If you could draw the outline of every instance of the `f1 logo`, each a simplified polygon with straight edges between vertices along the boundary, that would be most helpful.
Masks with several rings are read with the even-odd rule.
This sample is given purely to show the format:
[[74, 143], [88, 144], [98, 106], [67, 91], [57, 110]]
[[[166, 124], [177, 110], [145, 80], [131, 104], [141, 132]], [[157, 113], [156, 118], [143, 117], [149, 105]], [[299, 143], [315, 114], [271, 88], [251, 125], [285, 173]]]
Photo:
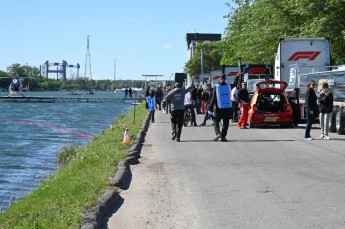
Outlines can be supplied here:
[[322, 52], [318, 51], [299, 51], [301, 52], [296, 52], [287, 60], [290, 61], [297, 61], [301, 59], [307, 59], [308, 61], [312, 61]]
[[237, 76], [238, 72], [230, 72], [226, 75], [229, 76]]

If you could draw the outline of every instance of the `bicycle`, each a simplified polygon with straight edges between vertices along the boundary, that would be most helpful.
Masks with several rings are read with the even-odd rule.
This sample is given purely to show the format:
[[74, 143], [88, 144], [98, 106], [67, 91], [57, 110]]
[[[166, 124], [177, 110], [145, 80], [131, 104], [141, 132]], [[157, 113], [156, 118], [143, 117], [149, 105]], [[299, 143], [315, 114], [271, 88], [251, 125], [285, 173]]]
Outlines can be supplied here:
[[183, 119], [184, 126], [187, 126], [190, 121], [191, 123], [191, 112], [190, 108], [186, 108], [184, 112], [184, 121]]

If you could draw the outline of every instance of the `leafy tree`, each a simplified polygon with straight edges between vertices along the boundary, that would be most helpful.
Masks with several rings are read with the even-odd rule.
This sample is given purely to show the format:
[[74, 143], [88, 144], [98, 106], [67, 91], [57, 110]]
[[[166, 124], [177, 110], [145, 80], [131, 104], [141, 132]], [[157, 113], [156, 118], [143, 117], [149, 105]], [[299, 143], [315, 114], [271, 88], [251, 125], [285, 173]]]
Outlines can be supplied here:
[[0, 90], [3, 90], [8, 88], [9, 84], [10, 84], [12, 79], [11, 79], [9, 74], [6, 72], [0, 70]]
[[21, 77], [39, 77], [40, 72], [38, 68], [37, 67], [33, 67], [26, 65], [21, 65], [17, 63], [15, 64], [10, 65], [12, 66], [7, 67], [7, 70], [10, 75], [14, 76], [18, 75]]
[[190, 59], [186, 64], [185, 66], [187, 74], [191, 76], [195, 75], [199, 75], [201, 72], [201, 55], [203, 55], [204, 63], [204, 73], [210, 73], [212, 69], [213, 70], [219, 70], [220, 68], [222, 56], [222, 47], [217, 44], [199, 44], [194, 58]]
[[231, 8], [231, 4], [227, 4], [230, 9], [230, 13], [224, 17], [228, 19], [228, 26], [225, 31], [226, 36], [224, 42], [228, 48], [224, 53], [222, 63], [235, 64], [240, 56], [244, 62], [255, 63], [259, 63], [274, 62], [274, 56], [280, 39], [290, 37], [302, 38], [303, 37], [325, 37], [333, 40], [332, 55], [335, 65], [344, 62], [345, 36], [345, 20], [343, 16], [345, 12], [345, 1], [341, 0], [282, 0], [278, 1], [264, 0], [232, 0], [236, 7]]
[[[231, 0], [235, 7], [228, 3], [226, 4], [229, 9], [229, 14], [224, 16], [228, 21], [228, 25], [224, 32], [225, 36], [222, 41], [214, 43], [208, 45], [216, 47], [218, 51], [222, 51], [222, 58], [219, 64], [215, 62], [208, 66], [209, 61], [206, 53], [205, 58], [205, 72], [208, 72], [217, 65], [237, 65], [238, 60], [241, 56], [242, 63], [251, 63], [256, 64], [273, 63], [279, 42], [281, 38], [306, 38], [321, 37], [330, 38], [332, 42], [332, 64], [344, 64], [345, 60], [345, 16], [345, 0], [281, 0], [277, 1], [267, 0]], [[189, 75], [198, 75], [201, 71], [201, 66], [200, 50], [198, 50], [195, 58], [188, 61], [185, 65], [185, 69]]]

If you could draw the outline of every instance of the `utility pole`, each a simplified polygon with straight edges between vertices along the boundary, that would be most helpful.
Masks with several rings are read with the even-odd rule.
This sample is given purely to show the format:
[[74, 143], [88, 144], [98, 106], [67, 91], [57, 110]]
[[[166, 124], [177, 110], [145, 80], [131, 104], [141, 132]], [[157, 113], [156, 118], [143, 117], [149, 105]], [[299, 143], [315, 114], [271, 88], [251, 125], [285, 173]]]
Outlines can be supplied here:
[[114, 58], [114, 90], [116, 90], [116, 85], [115, 87], [116, 79], [116, 58]]

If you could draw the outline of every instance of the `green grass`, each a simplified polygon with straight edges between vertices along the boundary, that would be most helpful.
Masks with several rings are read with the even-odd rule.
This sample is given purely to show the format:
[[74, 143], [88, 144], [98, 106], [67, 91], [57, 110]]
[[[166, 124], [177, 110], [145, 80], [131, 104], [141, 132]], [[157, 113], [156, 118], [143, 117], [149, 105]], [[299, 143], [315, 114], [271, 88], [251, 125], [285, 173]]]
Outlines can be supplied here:
[[125, 128], [129, 128], [131, 135], [131, 143], [135, 140], [136, 135], [139, 131], [147, 114], [145, 104], [141, 104], [136, 107], [135, 114], [135, 123], [133, 123], [134, 117], [133, 108], [128, 114], [121, 117], [99, 136], [90, 142], [85, 148], [81, 148], [74, 146], [64, 148], [58, 157], [60, 167], [54, 175], [43, 181], [41, 186], [31, 194], [14, 204], [5, 212], [0, 215], [0, 228], [34, 228], [76, 228], [83, 223], [82, 217], [86, 210], [94, 206], [107, 189], [117, 189], [111, 186], [109, 182], [111, 177], [115, 175], [118, 162], [124, 159], [128, 151], [129, 145], [122, 143]]

